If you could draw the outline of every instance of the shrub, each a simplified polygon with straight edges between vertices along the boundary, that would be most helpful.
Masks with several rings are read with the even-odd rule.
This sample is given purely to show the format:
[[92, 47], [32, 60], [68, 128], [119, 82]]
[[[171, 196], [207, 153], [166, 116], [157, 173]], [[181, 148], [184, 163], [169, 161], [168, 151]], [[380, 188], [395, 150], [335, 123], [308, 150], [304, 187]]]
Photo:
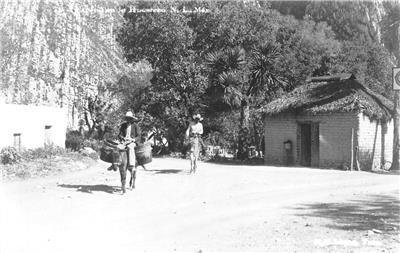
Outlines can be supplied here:
[[54, 156], [63, 154], [66, 152], [65, 149], [62, 148], [57, 146], [51, 145], [46, 145], [46, 146], [33, 149], [30, 149], [23, 152], [23, 157], [29, 159], [33, 160], [36, 159], [45, 159], [50, 158]]
[[82, 147], [87, 147], [91, 148], [97, 152], [99, 152], [99, 151], [102, 146], [102, 141], [93, 139], [86, 139], [88, 140], [84, 140], [82, 144]]
[[78, 131], [68, 131], [66, 135], [66, 139], [65, 144], [66, 148], [70, 149], [74, 151], [79, 151], [83, 146], [84, 139], [83, 138]]
[[19, 162], [21, 160], [21, 156], [17, 150], [13, 147], [3, 147], [5, 148], [1, 149], [0, 154], [1, 163], [4, 164], [11, 164]]

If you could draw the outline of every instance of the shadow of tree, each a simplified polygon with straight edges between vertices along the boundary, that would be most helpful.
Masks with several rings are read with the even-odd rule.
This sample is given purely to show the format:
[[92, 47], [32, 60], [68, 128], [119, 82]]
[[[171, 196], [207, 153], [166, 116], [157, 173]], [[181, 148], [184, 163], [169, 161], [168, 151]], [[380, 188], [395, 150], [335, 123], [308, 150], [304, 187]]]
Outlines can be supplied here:
[[97, 185], [79, 185], [63, 184], [59, 184], [58, 187], [69, 188], [74, 188], [78, 191], [80, 192], [91, 193], [95, 191], [100, 192], [104, 192], [112, 194], [120, 191], [120, 187], [115, 187], [101, 184]]
[[346, 203], [328, 203], [306, 204], [294, 209], [308, 211], [304, 214], [297, 214], [298, 216], [307, 217], [317, 217], [330, 219], [333, 223], [326, 225], [329, 228], [344, 230], [354, 230], [365, 231], [375, 229], [377, 229], [387, 234], [392, 233], [398, 234], [400, 226], [400, 200], [395, 197], [387, 195], [370, 195], [367, 200], [357, 200]]

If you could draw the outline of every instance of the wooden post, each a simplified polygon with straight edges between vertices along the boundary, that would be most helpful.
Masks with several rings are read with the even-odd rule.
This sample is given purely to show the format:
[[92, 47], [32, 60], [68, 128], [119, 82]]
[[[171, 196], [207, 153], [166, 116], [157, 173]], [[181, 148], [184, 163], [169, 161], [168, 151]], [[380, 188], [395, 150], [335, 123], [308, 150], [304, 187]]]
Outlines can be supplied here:
[[355, 167], [357, 171], [361, 171], [360, 165], [359, 162], [359, 148], [357, 147], [355, 147]]
[[351, 131], [351, 163], [350, 168], [352, 172], [354, 169], [354, 128], [352, 128]]

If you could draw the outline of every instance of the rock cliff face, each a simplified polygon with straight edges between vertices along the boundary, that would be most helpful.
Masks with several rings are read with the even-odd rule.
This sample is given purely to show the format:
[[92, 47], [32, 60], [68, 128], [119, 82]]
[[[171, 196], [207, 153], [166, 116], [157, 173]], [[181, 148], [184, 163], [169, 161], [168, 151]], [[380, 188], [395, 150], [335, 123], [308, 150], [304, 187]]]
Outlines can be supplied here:
[[76, 104], [77, 100], [92, 92], [96, 92], [97, 86], [109, 82], [114, 82], [124, 74], [128, 72], [129, 66], [123, 57], [122, 52], [115, 40], [115, 31], [122, 21], [122, 12], [119, 7], [122, 1], [66, 0], [28, 0], [24, 1], [6, 0], [0, 0], [0, 99], [7, 103], [54, 105], [69, 108], [70, 124], [76, 117]]
[[[0, 102], [12, 103], [52, 105], [67, 107], [70, 124], [75, 125], [81, 109], [79, 104], [85, 96], [96, 93], [98, 86], [105, 83], [114, 82], [134, 69], [124, 59], [121, 49], [115, 40], [116, 31], [123, 21], [123, 10], [119, 7], [125, 3], [120, 0], [0, 0]], [[360, 10], [368, 21], [362, 23], [371, 33], [371, 37], [381, 38], [381, 22], [386, 10], [382, 0], [375, 0], [364, 4], [360, 4]], [[303, 18], [306, 7], [309, 2], [305, 2], [299, 10], [298, 16]], [[293, 2], [287, 3], [291, 6], [296, 6]], [[399, 4], [400, 0], [394, 1]]]

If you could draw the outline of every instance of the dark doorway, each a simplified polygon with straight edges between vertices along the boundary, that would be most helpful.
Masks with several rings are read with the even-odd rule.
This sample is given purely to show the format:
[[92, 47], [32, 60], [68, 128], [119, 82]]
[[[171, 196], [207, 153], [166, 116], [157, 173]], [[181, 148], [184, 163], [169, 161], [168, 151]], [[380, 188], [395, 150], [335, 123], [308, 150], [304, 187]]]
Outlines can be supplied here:
[[303, 166], [311, 166], [311, 124], [303, 123], [305, 124], [300, 124], [301, 143], [300, 156], [300, 164]]

